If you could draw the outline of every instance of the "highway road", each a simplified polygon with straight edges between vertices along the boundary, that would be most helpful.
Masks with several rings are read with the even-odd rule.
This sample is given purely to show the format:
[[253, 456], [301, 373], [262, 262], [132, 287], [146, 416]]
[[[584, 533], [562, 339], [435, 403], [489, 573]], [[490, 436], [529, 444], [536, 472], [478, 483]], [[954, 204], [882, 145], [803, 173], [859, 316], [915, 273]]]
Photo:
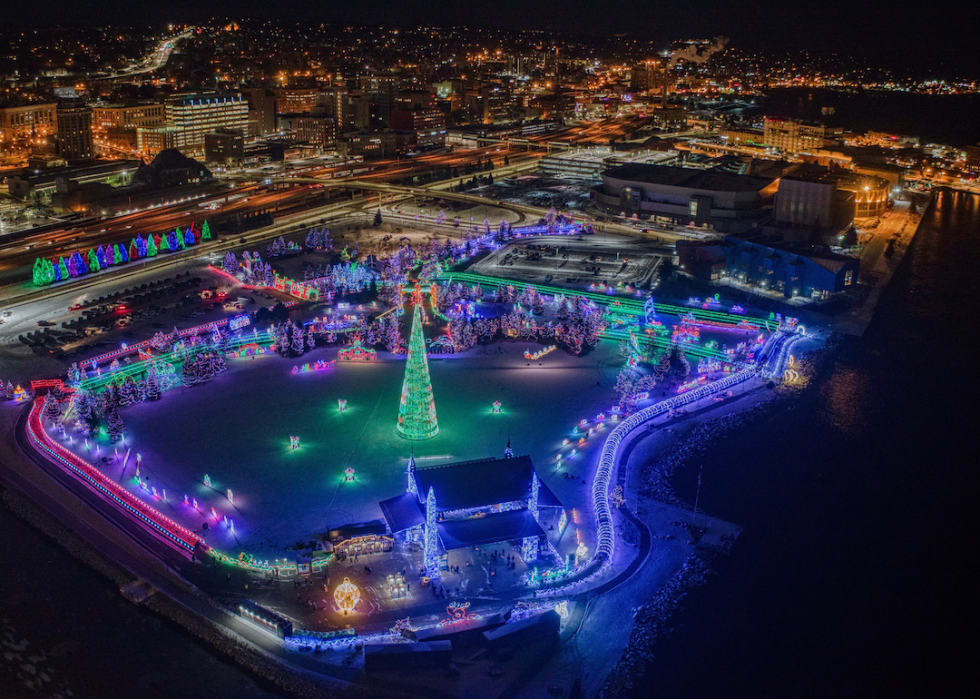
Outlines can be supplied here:
[[95, 76], [101, 78], [117, 79], [156, 71], [165, 66], [173, 52], [179, 40], [193, 36], [196, 28], [189, 28], [180, 34], [161, 40], [154, 50], [138, 64], [130, 68], [105, 75]]
[[[251, 213], [270, 212], [278, 219], [311, 212], [351, 197], [347, 190], [373, 191], [399, 197], [442, 197], [476, 205], [495, 203], [477, 195], [447, 191], [463, 180], [485, 172], [466, 174], [467, 165], [492, 158], [496, 167], [489, 173], [499, 178], [535, 169], [539, 160], [547, 154], [547, 142], [560, 138], [564, 144], [586, 144], [625, 133], [633, 121], [629, 118], [586, 123], [526, 139], [524, 144], [499, 143], [479, 148], [427, 154], [411, 158], [398, 158], [364, 163], [285, 168], [279, 171], [253, 170], [221, 174], [221, 178], [229, 187], [219, 187], [195, 200], [179, 201], [169, 205], [46, 230], [21, 240], [0, 242], [0, 285], [24, 284], [37, 257], [65, 256], [101, 244], [127, 243], [137, 235], [159, 234], [208, 219], [213, 222]], [[456, 167], [460, 177], [423, 186], [406, 187], [399, 184], [407, 179]], [[546, 211], [538, 207], [507, 204], [509, 208], [530, 217], [541, 217]], [[633, 226], [609, 223], [604, 225], [605, 230], [636, 234], [640, 232]], [[669, 239], [677, 236], [665, 231], [657, 231], [657, 235]], [[503, 166], [505, 156], [510, 164]]]
[[[249, 171], [244, 174], [226, 174], [222, 179], [234, 185], [195, 200], [139, 211], [79, 225], [68, 224], [64, 227], [14, 242], [0, 242], [0, 285], [29, 277], [31, 267], [38, 256], [68, 255], [78, 249], [85, 253], [89, 247], [101, 244], [129, 243], [135, 235], [162, 234], [178, 226], [185, 227], [193, 222], [199, 225], [205, 219], [226, 219], [231, 215], [273, 211], [277, 217], [308, 210], [341, 195], [323, 191], [321, 179], [337, 184], [363, 180], [376, 182], [395, 181], [448, 167], [460, 168], [462, 177], [466, 165], [492, 156], [497, 163], [496, 173], [513, 171], [502, 167], [504, 156], [513, 154], [515, 163], [527, 169], [538, 161], [540, 154], [519, 154], [516, 150], [495, 146], [480, 149], [426, 156], [410, 159], [394, 159], [362, 164], [371, 171], [350, 178], [351, 169], [360, 169], [348, 164], [323, 168], [312, 168], [305, 179], [293, 172]], [[214, 209], [204, 208], [205, 204], [213, 205]]]

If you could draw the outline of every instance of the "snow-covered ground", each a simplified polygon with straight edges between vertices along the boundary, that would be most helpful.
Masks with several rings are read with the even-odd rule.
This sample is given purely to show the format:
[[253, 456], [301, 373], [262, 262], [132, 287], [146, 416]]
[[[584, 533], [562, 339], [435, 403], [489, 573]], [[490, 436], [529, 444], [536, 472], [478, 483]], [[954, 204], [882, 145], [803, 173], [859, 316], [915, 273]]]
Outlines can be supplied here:
[[[135, 453], [141, 454], [141, 474], [151, 488], [167, 492], [167, 501], [153, 501], [163, 512], [196, 531], [208, 520], [207, 543], [227, 553], [249, 552], [264, 560], [287, 556], [285, 547], [344, 524], [381, 518], [378, 502], [405, 492], [407, 458], [413, 445], [396, 434], [395, 427], [404, 368], [403, 360], [382, 352], [377, 363], [342, 363], [328, 370], [290, 373], [300, 361], [271, 356], [229, 360], [230, 369], [208, 384], [168, 391], [159, 402], [134, 405], [121, 411], [126, 424], [126, 443], [133, 451], [123, 478], [121, 456], [104, 464], [106, 472], [150, 500], [154, 497], [133, 484]], [[429, 356], [440, 433], [433, 439], [413, 443], [419, 468], [471, 459], [501, 456], [509, 438], [516, 454], [530, 454], [539, 473], [569, 511], [572, 522], [558, 546], [561, 554], [575, 549], [577, 532], [591, 551], [593, 540], [590, 488], [596, 453], [609, 427], [595, 434], [574, 457], [567, 456], [575, 443], [562, 449], [562, 441], [583, 418], [592, 419], [616, 401], [612, 387], [623, 362], [614, 343], [604, 342], [582, 358], [554, 351], [532, 366], [523, 358], [524, 349], [537, 350], [541, 345], [507, 342], [472, 350], [460, 356]], [[303, 361], [335, 358], [336, 348], [308, 352]], [[183, 504], [184, 493], [198, 501], [198, 510]], [[555, 459], [560, 449], [564, 454], [562, 471], [557, 474]], [[355, 481], [344, 482], [346, 467], [355, 468]], [[215, 528], [210, 512], [212, 506], [223, 522]], [[300, 437], [300, 448], [291, 450], [289, 436]], [[491, 412], [494, 400], [502, 402], [502, 413]], [[347, 411], [339, 412], [337, 400], [347, 399]], [[222, 518], [234, 519], [234, 535]], [[213, 487], [204, 486], [205, 473]]]

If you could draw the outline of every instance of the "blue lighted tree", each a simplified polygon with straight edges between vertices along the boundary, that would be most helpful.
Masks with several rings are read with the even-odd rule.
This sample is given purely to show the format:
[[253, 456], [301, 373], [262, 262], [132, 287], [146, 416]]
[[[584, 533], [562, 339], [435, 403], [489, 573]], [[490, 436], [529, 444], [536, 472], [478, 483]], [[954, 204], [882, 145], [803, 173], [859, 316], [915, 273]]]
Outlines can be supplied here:
[[424, 548], [424, 564], [427, 571], [431, 573], [435, 572], [437, 568], [438, 548], [438, 541], [436, 505], [436, 500], [433, 488], [430, 487], [426, 501], [426, 518]]

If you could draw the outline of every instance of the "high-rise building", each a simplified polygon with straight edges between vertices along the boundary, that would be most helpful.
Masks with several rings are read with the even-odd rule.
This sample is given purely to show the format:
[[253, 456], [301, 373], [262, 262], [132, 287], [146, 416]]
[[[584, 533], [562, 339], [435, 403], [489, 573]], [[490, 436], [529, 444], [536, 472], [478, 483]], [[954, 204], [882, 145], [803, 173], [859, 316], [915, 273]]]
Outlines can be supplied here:
[[69, 161], [86, 160], [95, 157], [93, 142], [92, 121], [93, 112], [91, 107], [79, 101], [67, 101], [59, 104], [56, 110], [58, 133], [58, 147], [59, 155]]
[[347, 87], [343, 85], [334, 85], [320, 92], [319, 104], [326, 109], [326, 114], [335, 118], [338, 132], [342, 133], [355, 128], [354, 123], [351, 96]]
[[388, 126], [394, 100], [396, 76], [382, 75], [380, 76], [362, 76], [358, 78], [358, 85], [370, 103], [371, 128], [378, 128]]
[[239, 93], [194, 93], [175, 96], [166, 103], [167, 126], [174, 128], [174, 146], [186, 155], [201, 155], [204, 151], [204, 136], [217, 130], [227, 128], [246, 130], [248, 126], [248, 104]]
[[264, 88], [243, 89], [242, 94], [246, 97], [248, 104], [248, 136], [255, 138], [275, 133], [276, 129], [276, 98], [273, 92]]

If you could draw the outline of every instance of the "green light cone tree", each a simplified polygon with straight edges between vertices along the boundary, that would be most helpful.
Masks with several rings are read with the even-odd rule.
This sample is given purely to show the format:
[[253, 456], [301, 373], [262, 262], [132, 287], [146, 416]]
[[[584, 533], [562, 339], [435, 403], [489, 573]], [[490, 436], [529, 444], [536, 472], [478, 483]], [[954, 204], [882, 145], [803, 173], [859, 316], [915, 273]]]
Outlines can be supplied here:
[[422, 440], [434, 437], [438, 432], [438, 426], [423, 334], [420, 310], [420, 303], [415, 303], [412, 325], [397, 427], [399, 434], [407, 439]]

